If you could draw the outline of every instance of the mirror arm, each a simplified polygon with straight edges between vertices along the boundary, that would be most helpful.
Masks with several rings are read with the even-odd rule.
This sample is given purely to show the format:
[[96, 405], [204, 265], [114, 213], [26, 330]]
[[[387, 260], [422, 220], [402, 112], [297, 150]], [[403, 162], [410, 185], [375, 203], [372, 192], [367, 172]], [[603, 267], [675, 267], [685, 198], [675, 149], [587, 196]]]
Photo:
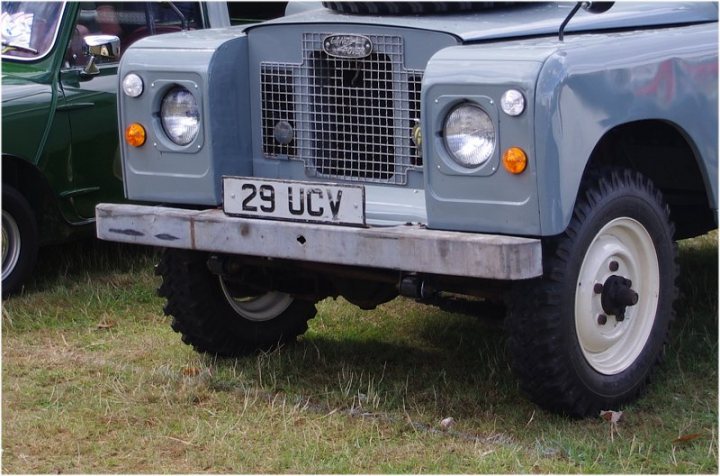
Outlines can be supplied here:
[[95, 75], [99, 74], [99, 69], [96, 63], [96, 59], [94, 55], [91, 55], [87, 63], [81, 72], [81, 75], [86, 77]]
[[562, 42], [564, 41], [564, 31], [566, 27], [569, 22], [583, 5], [584, 2], [578, 2], [573, 8], [565, 19], [560, 26], [559, 31], [559, 41]]
[[575, 15], [581, 7], [590, 13], [603, 13], [609, 10], [613, 6], [615, 2], [595, 1], [581, 1], [576, 4], [562, 23], [559, 29], [559, 41], [564, 42], [564, 31], [568, 23]]

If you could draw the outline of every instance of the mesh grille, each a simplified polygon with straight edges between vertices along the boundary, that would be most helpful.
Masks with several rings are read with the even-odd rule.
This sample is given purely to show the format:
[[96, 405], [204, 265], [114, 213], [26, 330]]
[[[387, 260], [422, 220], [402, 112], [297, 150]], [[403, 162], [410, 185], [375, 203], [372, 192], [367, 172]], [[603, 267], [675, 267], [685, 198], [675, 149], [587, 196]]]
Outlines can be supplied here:
[[[331, 57], [322, 50], [322, 42], [327, 34], [311, 33], [303, 35], [303, 64], [276, 63], [262, 62], [261, 68], [263, 152], [267, 158], [286, 158], [304, 161], [307, 175], [345, 179], [343, 180], [406, 184], [408, 169], [422, 167], [421, 158], [411, 139], [413, 128], [419, 120], [421, 71], [404, 69], [403, 39], [396, 36], [368, 36], [373, 44], [372, 54], [362, 59], [344, 59]], [[283, 146], [275, 137], [275, 129], [281, 121], [292, 126], [294, 133], [293, 141]]]
[[292, 98], [292, 72], [275, 65], [269, 65], [261, 71], [261, 81], [263, 86], [262, 105], [262, 127], [264, 154], [270, 157], [275, 157], [284, 155], [294, 157], [298, 154], [294, 142], [287, 144], [281, 144], [274, 140], [274, 127], [280, 122], [284, 121], [290, 124], [295, 123], [294, 105]]

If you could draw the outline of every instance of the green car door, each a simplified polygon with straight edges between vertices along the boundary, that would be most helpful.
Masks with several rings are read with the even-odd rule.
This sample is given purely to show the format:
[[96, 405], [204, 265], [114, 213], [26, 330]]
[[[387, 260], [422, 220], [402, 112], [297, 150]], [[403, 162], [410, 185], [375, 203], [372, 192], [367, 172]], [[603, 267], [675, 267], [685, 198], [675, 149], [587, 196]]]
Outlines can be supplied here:
[[[4, 296], [18, 290], [31, 274], [39, 246], [94, 234], [94, 206], [100, 202], [119, 202], [124, 200], [119, 151], [117, 115], [118, 65], [123, 54], [130, 45], [146, 36], [211, 27], [229, 27], [231, 23], [227, 2], [57, 2], [11, 1], [2, 3], [0, 14], [0, 36], [2, 40], [2, 292]], [[285, 2], [234, 2], [232, 6], [233, 24], [264, 20], [284, 14]]]
[[47, 243], [63, 241], [72, 236], [93, 234], [94, 208], [99, 201], [124, 201], [118, 142], [117, 109], [117, 68], [123, 52], [133, 43], [147, 36], [212, 26], [229, 26], [226, 4], [210, 5], [198, 2], [4, 2], [0, 20], [3, 64], [2, 169], [3, 212], [2, 231], [2, 295], [18, 290], [33, 268], [39, 246]]

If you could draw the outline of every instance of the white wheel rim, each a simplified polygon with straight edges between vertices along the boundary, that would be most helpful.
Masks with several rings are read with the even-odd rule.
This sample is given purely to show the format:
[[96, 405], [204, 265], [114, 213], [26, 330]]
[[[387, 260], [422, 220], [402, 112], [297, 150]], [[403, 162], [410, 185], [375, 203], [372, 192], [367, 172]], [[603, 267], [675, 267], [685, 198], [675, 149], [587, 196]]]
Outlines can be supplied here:
[[245, 297], [237, 297], [232, 295], [223, 278], [219, 278], [221, 289], [229, 304], [237, 314], [250, 321], [261, 322], [272, 320], [278, 316], [288, 308], [294, 300], [289, 294], [273, 291], [259, 296]]
[[[639, 221], [624, 217], [611, 221], [601, 229], [588, 248], [579, 272], [575, 300], [575, 321], [577, 337], [584, 356], [589, 365], [602, 374], [614, 375], [622, 372], [634, 363], [647, 343], [654, 324], [659, 298], [660, 276], [658, 259], [651, 236]], [[616, 316], [608, 315], [602, 307], [601, 296], [595, 288], [596, 283], [604, 284], [609, 277], [615, 275], [621, 276], [632, 281], [631, 289], [638, 294], [638, 303], [625, 309], [625, 320], [618, 320]], [[602, 316], [606, 316], [606, 322], [602, 324]], [[614, 267], [613, 263], [617, 263], [617, 269], [613, 272]]]
[[2, 280], [4, 281], [12, 272], [16, 266], [19, 260], [21, 248], [21, 238], [19, 228], [16, 221], [11, 214], [4, 210], [2, 212]]

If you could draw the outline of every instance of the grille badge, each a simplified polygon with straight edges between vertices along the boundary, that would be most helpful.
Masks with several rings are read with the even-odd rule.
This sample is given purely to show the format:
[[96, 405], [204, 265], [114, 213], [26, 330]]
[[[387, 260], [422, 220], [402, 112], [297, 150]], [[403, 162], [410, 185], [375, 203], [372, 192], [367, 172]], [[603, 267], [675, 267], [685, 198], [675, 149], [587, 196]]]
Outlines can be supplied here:
[[326, 37], [323, 42], [323, 49], [329, 56], [346, 59], [359, 59], [367, 57], [372, 53], [373, 45], [369, 38], [361, 35], [343, 34], [337, 34]]

